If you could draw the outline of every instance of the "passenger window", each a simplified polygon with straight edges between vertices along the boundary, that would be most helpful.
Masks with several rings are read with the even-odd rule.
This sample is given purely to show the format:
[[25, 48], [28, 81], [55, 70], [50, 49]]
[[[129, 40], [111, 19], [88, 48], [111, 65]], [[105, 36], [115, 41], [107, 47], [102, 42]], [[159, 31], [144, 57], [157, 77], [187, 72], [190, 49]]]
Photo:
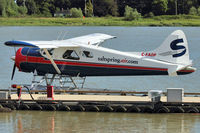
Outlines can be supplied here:
[[91, 52], [87, 51], [83, 51], [83, 56], [90, 58], [93, 58], [93, 54]]
[[65, 59], [69, 59], [78, 60], [80, 59], [76, 52], [73, 50], [67, 50], [63, 55], [64, 60]]

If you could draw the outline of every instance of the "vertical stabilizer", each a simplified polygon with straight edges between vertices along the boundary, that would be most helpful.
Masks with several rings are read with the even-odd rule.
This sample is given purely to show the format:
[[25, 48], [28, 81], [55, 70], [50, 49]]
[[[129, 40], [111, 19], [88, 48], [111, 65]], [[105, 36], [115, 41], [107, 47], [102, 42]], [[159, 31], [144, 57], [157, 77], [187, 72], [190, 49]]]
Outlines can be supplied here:
[[191, 62], [189, 58], [189, 52], [187, 40], [184, 33], [180, 30], [176, 30], [168, 36], [166, 40], [161, 44], [161, 46], [156, 49], [150, 52], [152, 53], [156, 53], [156, 56], [153, 58], [167, 62], [174, 63], [174, 64], [189, 65], [191, 64]]

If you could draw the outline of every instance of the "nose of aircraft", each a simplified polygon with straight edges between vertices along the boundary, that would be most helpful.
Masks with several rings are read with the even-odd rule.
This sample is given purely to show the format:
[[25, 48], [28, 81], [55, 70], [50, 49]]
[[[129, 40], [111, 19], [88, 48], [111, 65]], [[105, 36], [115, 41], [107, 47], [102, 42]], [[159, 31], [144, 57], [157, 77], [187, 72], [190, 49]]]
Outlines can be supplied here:
[[11, 57], [11, 58], [14, 62], [13, 70], [12, 73], [11, 80], [13, 80], [15, 72], [16, 66], [20, 71], [20, 61], [21, 49], [23, 48], [19, 48], [16, 53], [16, 55]]
[[16, 65], [19, 70], [20, 70], [20, 63], [22, 59], [22, 55], [21, 52], [22, 48], [19, 48], [17, 51], [15, 56], [14, 56], [10, 58], [14, 59]]

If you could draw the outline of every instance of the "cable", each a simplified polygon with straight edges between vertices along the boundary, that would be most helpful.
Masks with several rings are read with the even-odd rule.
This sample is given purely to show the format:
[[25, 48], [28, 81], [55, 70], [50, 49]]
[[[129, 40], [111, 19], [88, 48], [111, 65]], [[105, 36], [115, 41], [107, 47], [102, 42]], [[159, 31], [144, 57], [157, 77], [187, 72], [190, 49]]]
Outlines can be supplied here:
[[34, 99], [31, 93], [29, 88], [26, 86], [24, 86], [28, 91], [33, 101], [34, 101]]

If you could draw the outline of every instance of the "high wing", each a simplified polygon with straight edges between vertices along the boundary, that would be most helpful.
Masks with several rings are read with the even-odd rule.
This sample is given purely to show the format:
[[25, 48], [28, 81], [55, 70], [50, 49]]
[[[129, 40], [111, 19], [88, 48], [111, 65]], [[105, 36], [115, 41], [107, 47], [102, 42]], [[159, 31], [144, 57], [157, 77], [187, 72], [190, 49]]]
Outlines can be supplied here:
[[93, 33], [95, 34], [84, 35], [86, 36], [77, 37], [65, 40], [63, 41], [66, 42], [76, 44], [92, 45], [97, 44], [104, 42], [104, 41], [110, 39], [115, 38], [117, 37], [105, 34], [99, 33]]
[[97, 33], [93, 33], [95, 34], [91, 34], [74, 38], [69, 39], [65, 40], [61, 40], [45, 41], [18, 41], [12, 40], [14, 41], [9, 41], [5, 42], [5, 45], [15, 47], [33, 47], [46, 48], [50, 48], [67, 47], [79, 47], [79, 45], [92, 45], [101, 43], [108, 39], [115, 38], [115, 36], [113, 36], [105, 34]]
[[61, 72], [54, 60], [51, 56], [47, 49], [50, 48], [68, 47], [72, 48], [73, 47], [80, 47], [80, 45], [91, 45], [96, 44], [98, 45], [104, 41], [108, 39], [115, 38], [114, 36], [106, 35], [108, 34], [94, 33], [96, 34], [92, 34], [79, 37], [69, 39], [65, 40], [61, 40], [45, 41], [9, 41], [5, 42], [5, 45], [15, 47], [37, 47], [44, 50], [44, 51], [51, 62], [53, 66], [59, 75]]

